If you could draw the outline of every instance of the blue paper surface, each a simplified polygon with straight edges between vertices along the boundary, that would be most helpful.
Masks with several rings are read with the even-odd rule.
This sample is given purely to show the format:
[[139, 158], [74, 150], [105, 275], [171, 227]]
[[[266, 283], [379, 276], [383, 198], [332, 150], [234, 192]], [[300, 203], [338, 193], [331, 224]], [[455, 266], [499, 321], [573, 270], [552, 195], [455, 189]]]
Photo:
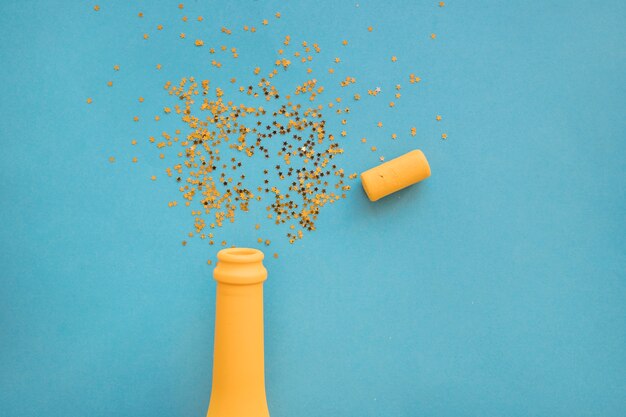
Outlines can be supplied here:
[[[353, 75], [363, 98], [357, 104], [342, 92], [352, 110], [345, 128], [337, 115], [329, 115], [329, 126], [347, 150], [340, 160], [347, 173], [358, 172], [415, 148], [423, 149], [431, 164], [431, 179], [372, 204], [355, 181], [347, 199], [322, 209], [316, 230], [292, 246], [259, 209], [214, 233], [231, 244], [258, 247], [257, 237], [272, 240], [264, 249], [269, 276], [265, 286], [267, 394], [272, 417], [357, 416], [623, 416], [626, 409], [626, 191], [626, 101], [626, 3], [619, 1], [524, 2], [450, 1], [441, 9], [435, 1], [187, 1], [182, 11], [176, 2], [99, 2], [67, 2], [63, 1], [0, 2], [0, 138], [0, 245], [0, 415], [9, 417], [54, 416], [204, 416], [210, 396], [215, 286], [206, 262], [219, 249], [185, 233], [194, 229], [188, 208], [168, 208], [166, 202], [181, 198], [147, 137], [184, 126], [175, 114], [154, 122], [153, 115], [169, 98], [162, 84], [188, 75], [226, 85], [231, 77], [245, 80], [257, 64], [269, 70], [287, 33], [295, 44], [319, 42], [322, 58], [311, 63], [329, 90], [339, 91], [338, 80]], [[223, 58], [223, 69], [211, 68], [209, 46], [237, 46], [239, 59]], [[379, 85], [383, 92], [375, 98], [362, 93]], [[389, 107], [398, 82], [402, 97]], [[410, 72], [422, 77], [420, 84], [409, 84]], [[206, 40], [203, 49], [190, 46], [195, 38]], [[219, 33], [222, 25], [233, 28], [231, 37]], [[257, 27], [256, 34], [241, 31], [244, 24]]]

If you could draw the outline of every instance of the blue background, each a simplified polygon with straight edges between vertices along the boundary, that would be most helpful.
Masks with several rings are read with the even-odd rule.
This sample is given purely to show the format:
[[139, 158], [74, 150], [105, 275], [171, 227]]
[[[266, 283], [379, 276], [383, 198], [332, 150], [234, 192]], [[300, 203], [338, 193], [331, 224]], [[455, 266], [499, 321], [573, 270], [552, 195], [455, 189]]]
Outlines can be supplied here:
[[[337, 80], [353, 75], [364, 98], [351, 106], [342, 164], [348, 172], [360, 171], [413, 148], [423, 149], [434, 173], [427, 181], [376, 203], [368, 203], [356, 181], [348, 198], [322, 210], [317, 230], [292, 246], [266, 219], [258, 234], [251, 225], [264, 219], [265, 210], [251, 212], [219, 233], [231, 244], [254, 247], [258, 236], [272, 240], [266, 261], [266, 377], [271, 416], [624, 416], [626, 408], [626, 166], [624, 162], [626, 125], [626, 3], [622, 1], [450, 1], [441, 9], [432, 1], [328, 1], [246, 2], [186, 1], [182, 12], [175, 2], [102, 2], [97, 14], [91, 2], [39, 1], [0, 1], [0, 138], [0, 245], [0, 414], [4, 416], [204, 416], [210, 398], [214, 285], [206, 262], [217, 250], [196, 237], [181, 245], [193, 223], [187, 209], [166, 207], [179, 194], [146, 137], [183, 126], [175, 114], [155, 123], [152, 117], [168, 99], [161, 85], [191, 75], [211, 78], [218, 85], [234, 75], [243, 80], [257, 64], [269, 69], [286, 33], [295, 42], [318, 42], [323, 49], [314, 72], [337, 92]], [[225, 59], [220, 71], [209, 66], [208, 46], [238, 46], [240, 60]], [[395, 109], [386, 106], [398, 81], [403, 87]], [[333, 79], [326, 71], [335, 55], [343, 59]], [[330, 130], [342, 130], [337, 115], [329, 115]], [[368, 97], [365, 88], [382, 87], [381, 97]], [[421, 84], [409, 85], [409, 72], [423, 77]], [[240, 31], [244, 23], [258, 27], [255, 35]], [[231, 38], [218, 33], [223, 24], [234, 29]], [[204, 37], [206, 48], [191, 47], [194, 38]]]

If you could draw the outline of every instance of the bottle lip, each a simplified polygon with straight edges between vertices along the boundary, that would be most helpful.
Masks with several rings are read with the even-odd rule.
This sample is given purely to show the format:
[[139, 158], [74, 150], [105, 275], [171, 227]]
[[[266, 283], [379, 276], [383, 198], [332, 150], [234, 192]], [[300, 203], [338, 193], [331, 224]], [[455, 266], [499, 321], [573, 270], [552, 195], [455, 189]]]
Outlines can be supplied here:
[[218, 260], [220, 261], [232, 263], [248, 263], [259, 262], [263, 260], [264, 256], [263, 252], [257, 249], [251, 248], [246, 248], [242, 247], [240, 248], [228, 248], [220, 250], [217, 255]]

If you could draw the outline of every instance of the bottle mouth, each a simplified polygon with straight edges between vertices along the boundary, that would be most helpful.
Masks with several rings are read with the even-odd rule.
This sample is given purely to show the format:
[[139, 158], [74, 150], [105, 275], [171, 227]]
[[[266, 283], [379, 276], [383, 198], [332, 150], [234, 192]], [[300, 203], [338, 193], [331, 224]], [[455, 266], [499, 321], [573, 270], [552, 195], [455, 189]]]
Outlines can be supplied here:
[[226, 248], [228, 249], [223, 249], [218, 252], [217, 257], [219, 261], [227, 262], [232, 263], [248, 263], [259, 262], [263, 260], [264, 256], [263, 252], [257, 249], [249, 248]]

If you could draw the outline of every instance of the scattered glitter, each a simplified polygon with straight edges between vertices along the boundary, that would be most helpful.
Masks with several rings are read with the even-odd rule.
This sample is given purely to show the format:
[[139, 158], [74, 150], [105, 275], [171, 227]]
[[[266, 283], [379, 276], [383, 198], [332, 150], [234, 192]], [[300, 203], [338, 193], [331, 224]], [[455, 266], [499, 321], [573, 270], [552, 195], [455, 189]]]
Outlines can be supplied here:
[[[339, 104], [351, 97], [356, 101], [381, 94], [381, 88], [355, 90], [356, 78], [351, 76], [329, 77], [335, 90], [325, 92], [324, 80], [305, 75], [292, 90], [279, 92], [275, 78], [294, 66], [307, 75], [313, 73], [312, 58], [322, 50], [318, 44], [304, 41], [295, 43], [299, 50], [290, 51], [291, 35], [285, 35], [282, 41], [285, 49], [280, 49], [261, 75], [261, 66], [256, 66], [234, 78], [231, 74], [218, 78], [235, 85], [240, 102], [228, 97], [229, 91], [213, 84], [214, 80], [185, 77], [174, 83], [167, 81], [163, 87], [175, 102], [161, 104], [162, 113], [153, 117], [156, 122], [166, 115], [178, 114], [187, 131], [177, 129], [175, 134], [164, 132], [149, 137], [149, 143], [156, 147], [159, 158], [168, 161], [165, 171], [167, 180], [175, 181], [185, 207], [190, 207], [194, 223], [188, 237], [198, 236], [213, 245], [220, 241], [207, 231], [235, 222], [236, 213], [252, 211], [257, 202], [266, 201], [267, 219], [278, 226], [287, 227], [286, 236], [290, 243], [302, 239], [305, 233], [316, 230], [316, 222], [323, 207], [344, 198], [351, 187], [344, 182], [347, 175], [334, 159], [344, 152], [338, 142], [349, 137], [346, 130], [330, 132], [326, 111], [340, 115], [341, 125], [348, 125], [350, 109]], [[212, 68], [229, 68], [226, 59], [237, 59], [240, 51], [232, 45], [215, 45], [207, 50], [215, 59], [209, 61]], [[174, 153], [179, 159], [169, 163], [165, 152], [180, 145]], [[420, 82], [420, 78], [410, 73], [409, 80], [412, 84]], [[268, 236], [258, 239], [258, 243], [270, 246]], [[257, 28], [244, 25], [242, 31], [255, 33]], [[340, 72], [343, 66], [332, 66], [327, 73]], [[269, 164], [261, 168], [263, 175], [254, 171], [263, 161]], [[196, 39], [193, 44], [197, 47], [205, 46], [204, 40]], [[232, 35], [231, 29], [220, 27], [221, 34]], [[172, 38], [187, 39], [187, 34], [180, 32]], [[347, 176], [351, 181], [359, 176], [356, 172]], [[348, 46], [348, 40], [339, 38], [342, 46]], [[268, 19], [261, 19], [262, 26], [270, 25]], [[177, 201], [169, 201], [168, 207], [178, 206]], [[186, 42], [176, 42], [181, 47], [190, 47]], [[340, 57], [334, 57], [334, 64], [342, 63]], [[203, 32], [202, 37], [213, 40], [212, 36]], [[416, 136], [416, 127], [411, 127], [411, 135]], [[393, 92], [395, 100], [401, 97], [399, 92]], [[253, 74], [257, 76], [252, 81], [245, 78]], [[389, 101], [389, 107], [395, 107], [396, 101]], [[248, 158], [255, 158], [254, 162], [247, 165]], [[381, 129], [384, 124], [380, 120], [376, 125]], [[275, 19], [281, 18], [281, 13], [275, 12]], [[371, 146], [371, 152], [377, 152], [377, 146]], [[165, 27], [160, 24], [155, 27], [160, 31]], [[385, 160], [384, 155], [378, 155], [380, 162]], [[155, 36], [155, 41], [161, 41], [162, 36]], [[132, 156], [132, 162], [137, 163], [137, 156]], [[182, 16], [183, 23], [188, 21], [187, 16]], [[134, 116], [133, 121], [138, 122], [140, 116]], [[197, 16], [199, 23], [204, 20], [202, 16]], [[390, 61], [398, 62], [395, 54]], [[384, 89], [393, 87], [385, 82]], [[398, 134], [392, 133], [391, 138], [395, 140]], [[368, 26], [368, 32], [372, 32], [374, 27]], [[142, 36], [147, 40], [150, 36], [146, 33]], [[149, 178], [156, 182], [156, 174]], [[182, 2], [177, 8], [184, 9]], [[230, 40], [238, 41], [237, 35]]]

